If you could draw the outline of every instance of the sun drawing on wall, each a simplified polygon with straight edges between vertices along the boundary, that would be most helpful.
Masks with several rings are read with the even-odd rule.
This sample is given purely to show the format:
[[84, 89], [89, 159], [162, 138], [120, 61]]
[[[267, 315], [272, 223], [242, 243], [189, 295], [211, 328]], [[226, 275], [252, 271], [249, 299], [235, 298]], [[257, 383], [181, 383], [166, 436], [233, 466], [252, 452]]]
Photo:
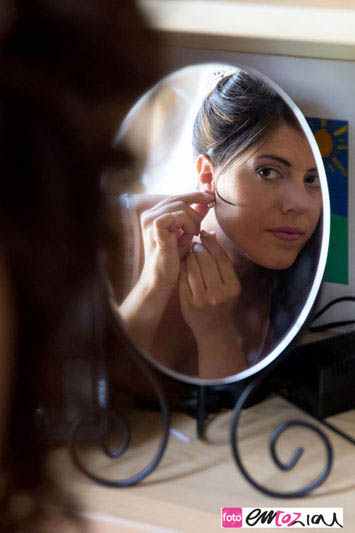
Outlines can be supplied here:
[[325, 273], [324, 281], [344, 284], [348, 284], [348, 122], [339, 120], [315, 118], [307, 118], [309, 124], [312, 130], [319, 147], [323, 160], [326, 172], [330, 198], [331, 212], [331, 228], [329, 252]]

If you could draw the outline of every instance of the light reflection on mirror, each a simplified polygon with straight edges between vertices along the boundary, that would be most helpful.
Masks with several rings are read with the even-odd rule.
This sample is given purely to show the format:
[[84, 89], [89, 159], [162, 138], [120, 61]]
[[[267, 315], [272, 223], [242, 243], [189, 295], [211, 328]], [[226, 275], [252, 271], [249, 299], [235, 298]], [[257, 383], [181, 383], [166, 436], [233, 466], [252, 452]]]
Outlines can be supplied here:
[[[133, 154], [132, 165], [127, 164], [128, 186], [130, 173], [140, 176], [134, 187], [119, 197], [115, 193], [115, 173], [106, 173], [102, 186], [112, 197], [111, 223], [123, 234], [125, 249], [110, 255], [107, 262], [107, 272], [115, 294], [115, 306], [130, 335], [153, 362], [175, 376], [192, 380], [221, 380], [239, 375], [264, 359], [286, 335], [304, 307], [317, 270], [321, 240], [322, 191], [313, 152], [296, 116], [280, 95], [260, 77], [229, 65], [209, 64], [185, 68], [165, 78], [136, 104], [123, 125], [118, 142]], [[115, 272], [124, 272], [123, 278], [116, 279]]]

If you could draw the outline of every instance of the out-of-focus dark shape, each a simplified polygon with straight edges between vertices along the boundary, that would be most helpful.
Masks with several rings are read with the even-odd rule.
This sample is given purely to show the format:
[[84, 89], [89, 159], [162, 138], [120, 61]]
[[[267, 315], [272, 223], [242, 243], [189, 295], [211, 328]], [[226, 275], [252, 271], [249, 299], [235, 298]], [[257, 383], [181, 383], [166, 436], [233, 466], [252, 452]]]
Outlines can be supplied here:
[[[56, 361], [71, 355], [90, 358], [94, 349], [89, 314], [84, 309], [101, 280], [98, 264], [98, 252], [104, 236], [104, 221], [99, 183], [101, 174], [106, 167], [119, 162], [119, 154], [114, 152], [112, 145], [119, 123], [138, 95], [156, 81], [159, 73], [157, 46], [155, 39], [146, 28], [133, 2], [112, 0], [16, 0], [0, 4], [0, 169], [1, 183], [0, 206], [0, 245], [4, 253], [15, 298], [16, 345], [13, 393], [1, 465], [4, 487], [0, 504], [0, 527], [1, 531], [28, 530], [48, 502], [54, 502], [60, 515], [65, 507], [65, 497], [49, 485], [44, 460], [44, 449], [35, 430], [34, 408], [44, 401], [55, 409], [62, 378], [55, 369]], [[36, 494], [26, 517], [14, 511], [17, 494]], [[74, 511], [67, 504], [68, 516]]]

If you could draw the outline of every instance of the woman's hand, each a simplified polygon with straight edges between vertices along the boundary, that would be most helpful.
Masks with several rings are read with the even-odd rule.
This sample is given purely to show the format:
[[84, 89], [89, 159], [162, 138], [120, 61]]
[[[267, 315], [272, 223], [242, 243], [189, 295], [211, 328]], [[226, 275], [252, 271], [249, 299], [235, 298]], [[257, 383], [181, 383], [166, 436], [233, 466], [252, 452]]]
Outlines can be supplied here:
[[[141, 222], [144, 250], [144, 264], [142, 272], [137, 283], [119, 308], [120, 315], [133, 338], [144, 348], [149, 350], [158, 326], [166, 306], [177, 284], [181, 266], [181, 262], [191, 247], [193, 236], [199, 234], [201, 222], [208, 211], [208, 204], [214, 200], [214, 195], [210, 193], [195, 192], [184, 195], [171, 197], [160, 202], [150, 209], [143, 212], [141, 216]], [[192, 204], [198, 204], [196, 210], [191, 207]]]
[[245, 359], [235, 323], [235, 314], [241, 290], [241, 286], [231, 261], [214, 236], [201, 231], [201, 242], [194, 245], [192, 252], [188, 254], [182, 265], [179, 281], [180, 304], [183, 317], [193, 332], [197, 342], [199, 354], [199, 377], [208, 378], [216, 378], [234, 374], [246, 368]]
[[[160, 202], [151, 209], [143, 212], [141, 216], [141, 223], [144, 247], [144, 263], [142, 278], [146, 277], [148, 281], [161, 290], [172, 290], [176, 286], [180, 270], [181, 259], [185, 257], [191, 246], [193, 237], [199, 234], [201, 221], [208, 212], [208, 204], [215, 198], [212, 193], [193, 192], [188, 194], [171, 197]], [[191, 207], [192, 204], [199, 204], [199, 212]]]

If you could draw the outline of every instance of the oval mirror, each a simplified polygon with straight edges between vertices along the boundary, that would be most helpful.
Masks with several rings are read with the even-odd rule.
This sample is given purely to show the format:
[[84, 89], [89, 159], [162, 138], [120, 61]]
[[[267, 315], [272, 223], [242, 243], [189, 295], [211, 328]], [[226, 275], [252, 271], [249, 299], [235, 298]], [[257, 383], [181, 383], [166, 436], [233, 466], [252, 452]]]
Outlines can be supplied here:
[[[330, 211], [326, 177], [320, 153], [305, 117], [287, 94], [270, 79], [250, 68], [219, 64], [200, 64], [178, 70], [165, 78], [140, 99], [127, 116], [118, 135], [117, 142], [126, 158], [126, 194], [117, 194], [115, 171], [107, 172], [103, 178], [103, 187], [110, 199], [110, 221], [123, 238], [124, 249], [108, 255], [106, 268], [113, 291], [113, 304], [133, 340], [151, 362], [173, 377], [195, 384], [213, 384], [237, 381], [261, 370], [283, 352], [301, 329], [314, 303], [323, 276], [328, 248]], [[118, 179], [122, 183], [122, 170]], [[138, 181], [130, 178], [139, 175]]]

